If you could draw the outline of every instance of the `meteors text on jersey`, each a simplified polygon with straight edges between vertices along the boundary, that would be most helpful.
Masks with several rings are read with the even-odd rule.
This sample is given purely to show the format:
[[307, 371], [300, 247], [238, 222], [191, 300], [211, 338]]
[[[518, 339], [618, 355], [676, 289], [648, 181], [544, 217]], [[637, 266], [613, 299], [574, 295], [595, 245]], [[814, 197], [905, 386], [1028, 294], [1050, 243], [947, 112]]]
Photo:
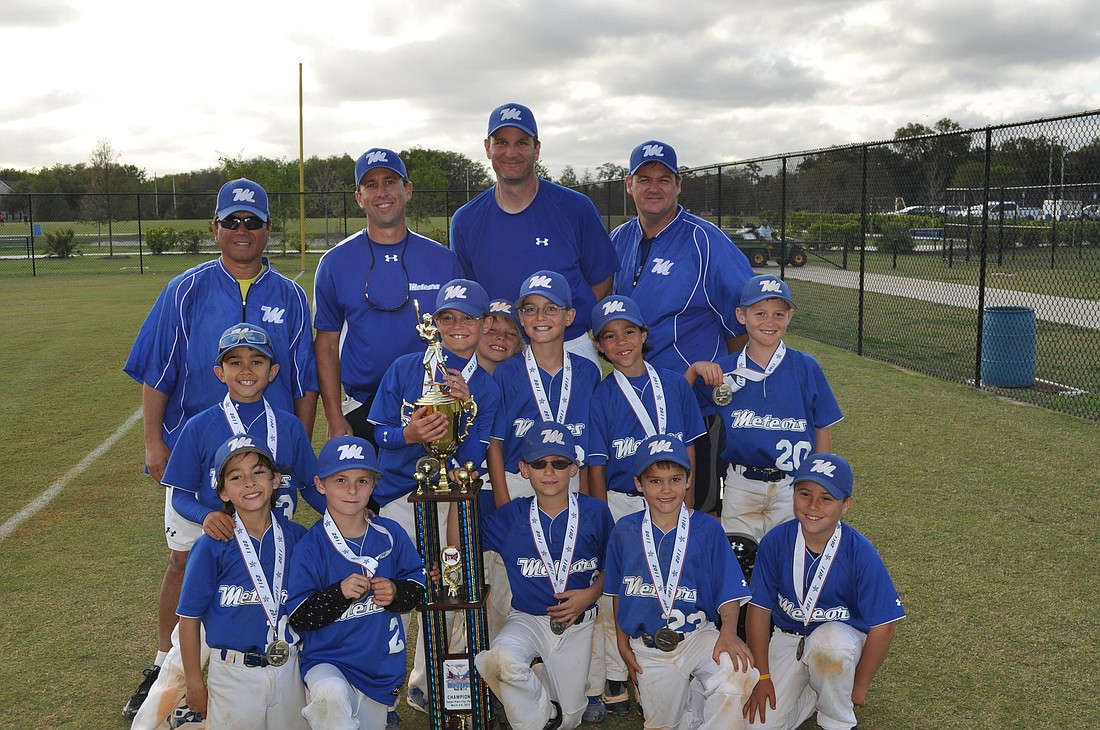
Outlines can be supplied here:
[[[811, 621], [815, 622], [838, 621], [846, 621], [850, 619], [850, 611], [845, 605], [826, 609], [816, 607], [813, 611]], [[783, 596], [778, 596], [779, 607], [792, 619], [804, 623], [805, 617], [803, 609], [798, 605]]]
[[360, 617], [377, 613], [382, 613], [385, 609], [376, 605], [372, 595], [365, 600], [361, 600], [348, 607], [338, 620], [341, 621]]
[[779, 431], [798, 432], [805, 432], [807, 428], [807, 419], [785, 418], [779, 418], [769, 415], [758, 416], [753, 410], [731, 411], [731, 428], [748, 428]]
[[[657, 593], [655, 588], [652, 583], [648, 583], [640, 576], [625, 576], [626, 596], [656, 597]], [[675, 599], [687, 602], [694, 603], [697, 601], [697, 590], [693, 588], [681, 587], [677, 588]]]
[[[545, 565], [540, 558], [519, 558], [516, 563], [520, 568], [525, 578], [547, 577], [548, 575]], [[570, 573], [582, 573], [595, 571], [599, 569], [598, 561], [595, 557], [590, 559], [580, 559], [572, 563], [570, 567]], [[558, 561], [553, 568], [557, 570]]]
[[[222, 585], [218, 587], [219, 598], [219, 602], [222, 607], [228, 607], [246, 605], [259, 605], [260, 601], [255, 589], [250, 589], [246, 590], [243, 586], [235, 585]], [[284, 590], [281, 598], [280, 603], [285, 601], [288, 593]]]

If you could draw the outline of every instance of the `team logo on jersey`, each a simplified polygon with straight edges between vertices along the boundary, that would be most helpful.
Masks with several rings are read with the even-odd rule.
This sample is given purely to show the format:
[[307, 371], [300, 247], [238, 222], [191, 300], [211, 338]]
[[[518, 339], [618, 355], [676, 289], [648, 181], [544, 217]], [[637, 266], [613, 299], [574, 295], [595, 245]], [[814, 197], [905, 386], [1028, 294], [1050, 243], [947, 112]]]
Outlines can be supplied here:
[[562, 432], [555, 429], [544, 429], [542, 432], [542, 443], [547, 444], [551, 444], [564, 445], [564, 435]]
[[552, 289], [552, 280], [549, 276], [537, 275], [531, 277], [528, 281], [528, 288], [537, 288]]
[[782, 293], [782, 282], [776, 279], [765, 279], [760, 281], [760, 288], [762, 293], [766, 292], [773, 293]]
[[807, 428], [807, 420], [794, 418], [779, 418], [769, 415], [758, 416], [753, 410], [738, 410], [731, 413], [730, 428], [751, 428], [775, 431], [805, 432]]
[[442, 285], [438, 283], [432, 284], [428, 284], [414, 283], [410, 282], [409, 287], [409, 292], [418, 291], [436, 291], [440, 289]]
[[[811, 616], [811, 622], [842, 621], [848, 621], [852, 617], [847, 606], [837, 606], [830, 608], [814, 607]], [[778, 607], [792, 619], [803, 624], [805, 620], [805, 613], [801, 606], [793, 602], [784, 596], [780, 595], [778, 601]]]
[[343, 444], [337, 448], [339, 455], [338, 460], [362, 460], [364, 457], [362, 446], [358, 444]]
[[511, 314], [513, 310], [509, 303], [501, 301], [495, 301], [490, 303], [489, 310], [490, 313], [498, 312], [502, 313]]
[[[632, 437], [627, 437], [620, 439], [614, 439], [611, 444], [615, 454], [615, 459], [620, 460], [629, 458], [634, 456], [644, 439], [640, 439]], [[671, 435], [683, 440], [683, 432], [678, 432], [674, 433], [668, 432]]]
[[527, 418], [516, 418], [513, 423], [514, 435], [522, 440], [534, 425], [534, 420]]
[[[657, 597], [657, 592], [654, 586], [651, 582], [647, 582], [642, 576], [624, 576], [625, 592], [626, 596], [644, 597], [653, 598]], [[697, 602], [697, 589], [681, 586], [677, 590], [674, 600], [678, 600], [693, 603]]]
[[233, 202], [242, 202], [255, 203], [255, 191], [249, 188], [233, 188]]
[[267, 323], [284, 324], [285, 308], [281, 308], [264, 305], [260, 307], [263, 313], [262, 318], [263, 322]]
[[466, 299], [467, 287], [459, 285], [453, 285], [446, 288], [444, 294], [444, 300], [459, 299]]
[[820, 473], [831, 477], [835, 477], [836, 466], [833, 462], [823, 459], [813, 459], [812, 464], [809, 469], [810, 473]]
[[663, 439], [653, 441], [649, 445], [649, 455], [652, 456], [663, 453], [673, 454], [673, 449], [671, 441]]
[[603, 305], [603, 315], [607, 316], [613, 313], [625, 313], [626, 310], [624, 301], [615, 299], [617, 300], [606, 301]]
[[382, 613], [385, 609], [376, 605], [374, 601], [373, 592], [371, 595], [354, 603], [346, 609], [336, 621], [344, 621], [378, 613]]
[[399, 260], [399, 256], [396, 254], [388, 254], [383, 257], [386, 262], [396, 262]]
[[[236, 607], [250, 605], [260, 605], [261, 602], [255, 589], [248, 590], [244, 586], [236, 585], [221, 585], [218, 587], [219, 603], [221, 607]], [[280, 604], [286, 601], [288, 595], [286, 590], [284, 589], [279, 600]]]
[[[516, 562], [524, 578], [545, 578], [549, 576], [545, 565], [540, 558], [526, 558], [520, 557]], [[579, 573], [594, 572], [599, 570], [599, 562], [596, 557], [585, 559], [579, 559], [570, 564], [569, 573]], [[557, 571], [561, 561], [555, 561], [553, 571]]]
[[500, 110], [500, 121], [515, 120], [519, 121], [522, 120], [522, 112], [518, 109], [509, 107]]
[[368, 165], [385, 162], [388, 162], [387, 153], [384, 151], [376, 151], [367, 152], [365, 161]]
[[535, 246], [541, 246], [545, 247], [549, 245], [549, 237], [544, 238], [536, 237], [535, 240]]
[[642, 157], [664, 157], [664, 146], [659, 144], [647, 144], [642, 146], [643, 152]]
[[660, 258], [655, 258], [653, 261], [654, 265], [651, 271], [656, 274], [668, 276], [674, 263], [673, 261]]

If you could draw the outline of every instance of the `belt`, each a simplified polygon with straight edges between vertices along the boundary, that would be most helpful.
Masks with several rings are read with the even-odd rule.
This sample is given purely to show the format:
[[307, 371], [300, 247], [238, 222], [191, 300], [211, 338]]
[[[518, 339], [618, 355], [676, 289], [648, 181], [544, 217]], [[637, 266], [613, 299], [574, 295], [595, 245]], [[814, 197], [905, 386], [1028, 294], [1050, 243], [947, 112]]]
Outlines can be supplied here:
[[777, 482], [789, 476], [788, 473], [780, 469], [772, 467], [768, 468], [762, 468], [739, 465], [732, 465], [735, 472], [750, 480], [768, 482]]
[[614, 492], [630, 497], [641, 497], [643, 496], [639, 491], [635, 490], [627, 491], [613, 490], [609, 490], [609, 492]]
[[587, 620], [593, 620], [596, 616], [598, 612], [598, 607], [594, 606], [578, 616], [573, 625], [578, 625]]
[[[654, 637], [648, 634], [644, 634], [639, 637], [645, 647], [650, 648], [656, 648]], [[677, 635], [680, 641], [684, 641], [685, 634], [681, 632], [676, 632]]]
[[266, 653], [252, 652], [241, 652], [233, 650], [220, 649], [220, 658], [225, 662], [242, 665], [246, 667], [267, 667], [270, 663]]
[[798, 631], [785, 629], [777, 627], [778, 630], [783, 633], [794, 636], [803, 637], [807, 636], [809, 634], [804, 634]]

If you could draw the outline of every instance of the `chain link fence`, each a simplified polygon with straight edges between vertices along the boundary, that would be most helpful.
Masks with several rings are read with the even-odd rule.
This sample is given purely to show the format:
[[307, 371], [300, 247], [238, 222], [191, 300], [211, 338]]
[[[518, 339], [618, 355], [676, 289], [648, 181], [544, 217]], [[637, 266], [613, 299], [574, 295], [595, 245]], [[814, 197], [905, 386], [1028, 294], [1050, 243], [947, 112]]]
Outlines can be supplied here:
[[[1028, 122], [772, 156], [683, 170], [681, 204], [724, 229], [759, 271], [774, 271], [789, 282], [799, 306], [793, 332], [914, 370], [987, 388], [1026, 402], [1100, 421], [1100, 111]], [[107, 195], [8, 195], [0, 203], [8, 218], [0, 228], [0, 276], [179, 269], [194, 258], [217, 255], [210, 229], [215, 194], [143, 194]], [[364, 225], [352, 192], [306, 193], [305, 237], [308, 251], [319, 253]], [[446, 244], [451, 214], [478, 191], [418, 191], [408, 207], [411, 228]], [[299, 193], [270, 193], [274, 227], [269, 253], [295, 254], [300, 247]], [[594, 202], [609, 229], [635, 215], [622, 179], [578, 185]], [[772, 241], [763, 240], [757, 227], [766, 220], [775, 231]]]

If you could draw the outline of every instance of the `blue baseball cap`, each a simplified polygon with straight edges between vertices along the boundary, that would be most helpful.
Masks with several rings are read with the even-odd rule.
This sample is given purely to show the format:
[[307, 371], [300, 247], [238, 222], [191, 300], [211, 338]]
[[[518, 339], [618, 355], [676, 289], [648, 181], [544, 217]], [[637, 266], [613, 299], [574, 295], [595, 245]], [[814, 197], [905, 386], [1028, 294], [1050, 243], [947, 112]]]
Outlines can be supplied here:
[[246, 434], [232, 436], [217, 449], [214, 460], [217, 465], [217, 485], [222, 486], [224, 478], [224, 474], [228, 461], [235, 456], [245, 453], [254, 452], [266, 457], [270, 461], [274, 464], [274, 458], [264, 442]]
[[630, 162], [629, 175], [634, 175], [641, 166], [650, 162], [657, 162], [665, 166], [675, 174], [679, 176], [679, 171], [676, 153], [672, 146], [655, 140], [649, 140], [635, 147], [630, 156]]
[[645, 439], [638, 447], [634, 459], [634, 473], [638, 478], [652, 464], [662, 461], [670, 461], [677, 464], [690, 471], [691, 467], [686, 445], [678, 437], [668, 434], [656, 434]]
[[510, 126], [516, 127], [534, 138], [538, 139], [537, 125], [534, 115], [528, 107], [517, 103], [507, 103], [498, 107], [489, 115], [487, 136], [491, 136], [494, 132], [503, 127]]
[[788, 302], [793, 308], [794, 304], [788, 285], [776, 276], [771, 274], [766, 274], [753, 277], [747, 281], [742, 290], [740, 302], [740, 307], [747, 307], [764, 300], [772, 298], [778, 298]]
[[446, 309], [457, 310], [474, 317], [481, 317], [487, 315], [489, 308], [488, 296], [481, 284], [468, 279], [454, 279], [443, 285], [438, 291], [434, 315]]
[[541, 295], [558, 305], [571, 308], [572, 304], [571, 291], [568, 281], [565, 276], [555, 271], [547, 270], [539, 270], [528, 277], [523, 284], [516, 302], [516, 308], [520, 307], [525, 297], [534, 294]]
[[270, 217], [267, 192], [260, 185], [246, 178], [240, 178], [225, 183], [221, 188], [218, 194], [215, 214], [218, 219], [224, 219], [237, 211], [245, 211], [253, 214], [261, 218], [266, 222]]
[[370, 442], [360, 437], [346, 435], [331, 439], [322, 448], [318, 457], [317, 466], [317, 477], [323, 479], [342, 471], [354, 469], [364, 469], [379, 475], [383, 474], [378, 465], [375, 449]]
[[488, 307], [488, 314], [492, 316], [501, 316], [505, 317], [514, 323], [521, 333], [523, 332], [514, 304], [506, 299], [494, 299], [489, 302]]
[[241, 322], [225, 330], [219, 338], [216, 362], [221, 363], [227, 353], [238, 347], [245, 346], [258, 351], [274, 362], [274, 355], [271, 340], [268, 334], [264, 329], [246, 322]]
[[838, 500], [842, 500], [852, 496], [853, 491], [854, 477], [851, 467], [845, 459], [833, 453], [817, 453], [807, 456], [793, 474], [793, 483], [806, 482], [813, 482], [823, 487], [831, 495]]
[[610, 295], [599, 302], [593, 307], [591, 320], [592, 324], [591, 331], [597, 337], [606, 325], [615, 320], [624, 320], [641, 327], [645, 326], [639, 306], [631, 297], [620, 295]]
[[576, 450], [574, 438], [568, 428], [561, 424], [554, 421], [543, 421], [534, 425], [527, 433], [523, 441], [521, 453], [523, 461], [528, 463], [545, 457], [560, 456], [575, 461], [576, 457]]
[[400, 175], [403, 180], [408, 181], [408, 176], [405, 165], [399, 155], [394, 151], [383, 148], [371, 148], [365, 152], [356, 160], [355, 169], [355, 178], [354, 183], [356, 187], [360, 184], [364, 175], [372, 169], [381, 168], [388, 169]]

